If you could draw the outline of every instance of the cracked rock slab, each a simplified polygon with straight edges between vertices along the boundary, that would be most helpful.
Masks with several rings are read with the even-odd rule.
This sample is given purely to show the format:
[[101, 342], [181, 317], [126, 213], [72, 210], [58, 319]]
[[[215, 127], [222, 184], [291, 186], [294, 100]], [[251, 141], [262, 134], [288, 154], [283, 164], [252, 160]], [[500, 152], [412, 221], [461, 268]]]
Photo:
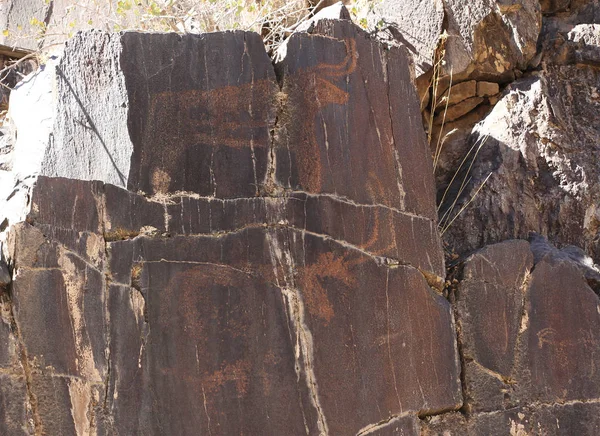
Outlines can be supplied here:
[[512, 374], [515, 360], [517, 337], [519, 332], [527, 283], [525, 282], [533, 265], [533, 257], [527, 241], [509, 241], [485, 247], [468, 258], [464, 265], [463, 274], [456, 300], [457, 322], [459, 327], [463, 361], [465, 366], [464, 377], [467, 390], [467, 403], [470, 410], [490, 410], [503, 407], [505, 397], [501, 394]]
[[557, 256], [558, 251], [552, 247], [544, 257], [534, 259], [531, 245], [526, 241], [513, 240], [485, 247], [466, 260], [455, 300], [460, 345], [463, 362], [463, 373], [467, 412], [475, 414], [494, 413], [526, 405], [595, 401], [599, 396], [600, 379], [596, 370], [596, 357], [600, 351], [600, 300], [587, 283], [579, 264], [566, 256]]
[[292, 35], [287, 44], [287, 55], [276, 66], [283, 76], [282, 92], [286, 95], [286, 103], [276, 131], [275, 152], [277, 165], [276, 180], [284, 187], [316, 194], [325, 193], [346, 197], [358, 203], [381, 204], [435, 220], [435, 205], [430, 194], [433, 187], [431, 172], [431, 161], [420, 119], [418, 97], [411, 83], [407, 53], [402, 49], [395, 47], [387, 49], [349, 22], [321, 20], [317, 23], [312, 34], [300, 33]]
[[[329, 434], [354, 434], [371, 422], [379, 422], [387, 417], [381, 413], [399, 414], [408, 411], [427, 411], [456, 407], [460, 402], [456, 357], [446, 360], [442, 356], [456, 356], [452, 338], [451, 316], [447, 303], [430, 289], [419, 272], [410, 267], [386, 268], [359, 252], [347, 249], [333, 241], [289, 229], [275, 230], [250, 229], [217, 237], [203, 236], [163, 240], [141, 237], [131, 241], [111, 243], [115, 263], [126, 264], [124, 245], [135, 245], [129, 262], [134, 275], [139, 274], [139, 285], [144, 298], [150, 331], [140, 359], [144, 377], [129, 381], [125, 377], [118, 382], [125, 386], [136, 384], [142, 403], [151, 401], [148, 393], [158, 389], [164, 392], [164, 398], [158, 399], [163, 408], [190, 418], [170, 421], [172, 431], [185, 431], [187, 425], [205, 428], [218, 422], [237, 433], [242, 425], [224, 412], [228, 403], [235, 400], [256, 423], [276, 430], [274, 416], [286, 417], [288, 429], [306, 420], [316, 433], [327, 429]], [[190, 403], [186, 393], [189, 385], [205, 390], [207, 405], [200, 396]], [[296, 412], [280, 407], [298, 400]], [[139, 422], [145, 422], [143, 407], [139, 412]], [[267, 409], [256, 409], [256, 404], [263, 402]], [[296, 415], [298, 407], [303, 410], [304, 417]], [[139, 356], [133, 352], [131, 367]], [[136, 280], [123, 275], [121, 281]], [[120, 395], [113, 406], [119, 408]]]
[[[417, 415], [458, 409], [462, 402], [454, 320], [449, 302], [431, 288], [445, 275], [443, 254], [437, 229], [431, 166], [405, 53], [399, 49], [386, 50], [349, 22], [318, 21], [310, 34], [296, 34], [290, 41], [279, 82], [258, 35], [246, 32], [188, 35], [93, 32], [76, 36], [57, 63], [59, 111], [47, 161], [18, 185], [22, 217], [2, 230], [14, 279], [7, 299], [9, 331], [0, 330], [2, 366], [23, 367], [27, 410], [35, 432], [53, 434], [318, 434], [353, 435], [371, 428], [377, 435], [419, 430]], [[69, 150], [80, 150], [83, 156], [65, 177], [48, 177], [43, 170], [58, 156], [69, 157]], [[85, 82], [101, 75], [87, 93]], [[107, 130], [112, 115], [117, 127]]]
[[447, 414], [429, 418], [422, 426], [422, 436], [455, 436], [464, 435], [471, 436], [488, 435], [493, 436], [542, 434], [566, 436], [574, 435], [591, 436], [595, 435], [600, 425], [599, 415], [600, 409], [598, 401], [588, 403], [580, 402], [561, 404], [541, 404], [524, 407], [519, 407], [504, 411], [475, 414], [468, 418], [458, 413]]

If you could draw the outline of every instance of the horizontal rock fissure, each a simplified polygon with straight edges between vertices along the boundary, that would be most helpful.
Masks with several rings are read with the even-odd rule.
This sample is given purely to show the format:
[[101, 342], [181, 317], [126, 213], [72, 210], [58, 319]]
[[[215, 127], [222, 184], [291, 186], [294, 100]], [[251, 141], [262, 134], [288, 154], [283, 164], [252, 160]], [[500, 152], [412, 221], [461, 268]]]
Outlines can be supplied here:
[[223, 198], [212, 196], [204, 196], [190, 192], [177, 192], [166, 195], [148, 195], [141, 193], [136, 193], [151, 202], [162, 205], [168, 205], [177, 204], [176, 200], [187, 199], [205, 200], [211, 203], [235, 203], [239, 202], [260, 200], [273, 201], [302, 201], [302, 199], [290, 197], [290, 195], [303, 195], [309, 198], [328, 198], [338, 202], [348, 204], [360, 208], [379, 208], [393, 212], [404, 216], [433, 222], [432, 218], [416, 214], [380, 203], [359, 203], [347, 197], [329, 193], [313, 193], [305, 191], [282, 188], [284, 195], [259, 195], [252, 197]]
[[[393, 268], [402, 266], [416, 269], [420, 272], [431, 287], [439, 291], [440, 283], [444, 282], [442, 278], [436, 275], [432, 272], [427, 272], [409, 263], [393, 258], [375, 255], [343, 240], [336, 239], [326, 234], [321, 234], [309, 231], [293, 226], [282, 224], [270, 225], [260, 224], [248, 225], [234, 230], [205, 234], [187, 234], [179, 236], [188, 237], [203, 238], [207, 237], [214, 238], [221, 238], [228, 235], [241, 233], [249, 229], [287, 229], [295, 232], [307, 234], [324, 240], [333, 242], [343, 247], [360, 253], [374, 260], [378, 265]], [[149, 237], [153, 238], [169, 238], [172, 236], [166, 236], [158, 235]], [[140, 237], [148, 237], [144, 235]], [[108, 242], [109, 246], [112, 243]]]

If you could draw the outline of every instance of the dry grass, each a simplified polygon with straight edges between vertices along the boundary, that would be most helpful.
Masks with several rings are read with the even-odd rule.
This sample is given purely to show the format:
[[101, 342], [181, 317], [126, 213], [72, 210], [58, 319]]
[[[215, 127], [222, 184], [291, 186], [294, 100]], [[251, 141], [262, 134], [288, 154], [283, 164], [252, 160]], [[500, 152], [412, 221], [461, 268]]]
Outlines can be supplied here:
[[[147, 31], [162, 31], [184, 33], [196, 33], [220, 31], [234, 29], [254, 31], [262, 35], [269, 50], [274, 49], [302, 22], [310, 18], [316, 9], [323, 5], [324, 0], [135, 0], [74, 0], [61, 10], [55, 3], [50, 22], [46, 23], [38, 17], [32, 17], [28, 23], [21, 23], [17, 28], [10, 30], [4, 29], [3, 34], [9, 37], [17, 47], [20, 41], [36, 39], [41, 47], [72, 36], [75, 30], [98, 29], [109, 31], [138, 30]], [[379, 1], [353, 0], [345, 2], [355, 22], [363, 27], [367, 27], [367, 15]]]

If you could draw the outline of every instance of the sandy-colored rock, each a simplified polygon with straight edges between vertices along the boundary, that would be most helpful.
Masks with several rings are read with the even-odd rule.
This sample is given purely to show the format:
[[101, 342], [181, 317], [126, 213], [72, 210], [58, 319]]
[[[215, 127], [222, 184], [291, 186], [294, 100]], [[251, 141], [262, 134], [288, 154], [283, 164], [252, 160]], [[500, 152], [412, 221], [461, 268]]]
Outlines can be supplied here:
[[445, 5], [447, 16], [449, 37], [446, 42], [446, 72], [457, 77], [470, 76], [476, 78], [502, 80], [511, 79], [514, 69], [525, 69], [536, 52], [536, 45], [541, 26], [541, 11], [538, 1], [526, 0], [515, 2], [480, 0], [465, 3], [460, 0], [449, 0]]
[[496, 82], [492, 82], [478, 81], [477, 84], [477, 96], [482, 97], [487, 97], [495, 95], [499, 92], [499, 86]]
[[461, 102], [462, 101], [477, 95], [481, 97], [478, 92], [477, 82], [473, 80], [459, 83], [453, 85], [441, 95], [436, 106], [436, 112], [438, 112], [445, 109], [446, 105], [451, 106]]
[[456, 120], [469, 113], [484, 101], [484, 99], [480, 97], [471, 97], [455, 105], [449, 107], [443, 110], [438, 113], [435, 119], [435, 124], [439, 125], [446, 122], [451, 122]]

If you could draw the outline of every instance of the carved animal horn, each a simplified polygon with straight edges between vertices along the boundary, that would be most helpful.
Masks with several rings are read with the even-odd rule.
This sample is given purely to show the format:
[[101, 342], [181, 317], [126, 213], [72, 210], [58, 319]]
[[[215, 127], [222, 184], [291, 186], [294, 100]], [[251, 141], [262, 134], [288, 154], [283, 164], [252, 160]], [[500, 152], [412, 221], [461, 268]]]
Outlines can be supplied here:
[[353, 72], [356, 67], [357, 56], [356, 51], [356, 43], [354, 39], [345, 39], [344, 41], [346, 49], [346, 55], [343, 61], [338, 64], [322, 64], [315, 67], [315, 71], [323, 72], [325, 75], [337, 77], [350, 74]]

